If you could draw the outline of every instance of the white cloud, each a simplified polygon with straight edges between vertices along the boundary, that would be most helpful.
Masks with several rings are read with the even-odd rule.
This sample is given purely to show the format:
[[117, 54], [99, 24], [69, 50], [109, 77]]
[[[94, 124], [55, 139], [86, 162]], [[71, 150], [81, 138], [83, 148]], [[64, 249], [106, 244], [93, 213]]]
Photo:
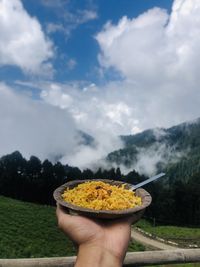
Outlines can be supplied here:
[[44, 101], [48, 103], [68, 110], [75, 120], [77, 125], [80, 129], [89, 133], [96, 136], [98, 132], [103, 132], [108, 135], [116, 136], [123, 133], [130, 133], [130, 128], [138, 126], [138, 121], [132, 119], [133, 110], [127, 102], [125, 94], [121, 99], [118, 89], [114, 88], [116, 84], [113, 85], [111, 84], [104, 87], [98, 87], [94, 84], [82, 85], [78, 83], [68, 84], [62, 84], [50, 83], [40, 86], [42, 87], [41, 96]]
[[[161, 142], [163, 143], [155, 142], [154, 144], [147, 148], [137, 148], [138, 152], [137, 159], [136, 163], [132, 164], [131, 168], [129, 169], [134, 169], [138, 172], [147, 175], [151, 176], [156, 174], [158, 168], [157, 164], [160, 163], [164, 166], [168, 164], [173, 164], [178, 162], [182, 157], [187, 155], [189, 151], [190, 150], [185, 150], [180, 152], [176, 151], [176, 148], [168, 145], [166, 141], [166, 143]], [[161, 135], [163, 134], [161, 130]], [[159, 131], [158, 129], [157, 134]]]
[[83, 9], [85, 10], [80, 10], [79, 13], [80, 17], [79, 18], [79, 23], [84, 23], [91, 20], [97, 19], [98, 16], [96, 12], [97, 11], [91, 10]]
[[21, 0], [0, 0], [0, 36], [1, 34], [0, 43], [0, 65], [13, 65], [19, 67], [23, 72], [31, 74], [42, 75], [52, 75], [53, 69], [51, 63], [47, 62], [54, 55], [53, 49], [53, 45], [51, 41], [44, 35], [41, 25], [35, 17], [31, 17], [26, 11], [22, 5]]
[[102, 160], [107, 156], [107, 154], [121, 147], [122, 144], [118, 136], [124, 126], [123, 120], [129, 111], [129, 109], [123, 102], [117, 101], [116, 103], [112, 100], [103, 99], [104, 92], [103, 88], [100, 89], [93, 84], [88, 85], [84, 85], [82, 91], [79, 84], [68, 84], [64, 85], [50, 83], [52, 84], [46, 84], [42, 86], [41, 97], [46, 103], [65, 109], [70, 113], [74, 120], [77, 129], [81, 130], [95, 137], [95, 146], [89, 147], [83, 145], [75, 147], [74, 153], [67, 154], [62, 158], [62, 162], [78, 166], [82, 168], [93, 167], [98, 163], [103, 164]]
[[43, 90], [41, 93], [41, 97], [44, 99], [46, 99], [46, 102], [52, 104], [53, 106], [57, 106], [63, 109], [64, 109], [68, 107], [73, 104], [73, 100], [71, 96], [70, 96], [66, 93], [62, 92], [60, 86], [55, 84], [51, 84], [49, 89], [50, 89], [49, 91]]
[[[199, 84], [200, 56], [200, 2], [196, 0], [175, 0], [171, 15], [164, 10], [157, 8], [152, 9], [131, 20], [124, 16], [116, 25], [108, 23], [96, 37], [101, 49], [99, 57], [100, 63], [105, 72], [113, 68], [119, 71], [124, 80], [118, 81], [112, 81], [102, 86], [98, 86], [93, 83], [73, 82], [67, 84], [49, 83], [47, 82], [33, 85], [41, 89], [41, 101], [44, 105], [38, 105], [52, 111], [51, 118], [55, 117], [52, 109], [61, 114], [63, 124], [65, 113], [73, 120], [72, 129], [80, 129], [96, 137], [96, 147], [74, 146], [73, 151], [64, 147], [60, 148], [61, 151], [65, 150], [63, 161], [76, 165], [88, 167], [92, 163], [99, 160], [108, 153], [118, 148], [121, 144], [116, 136], [122, 134], [128, 134], [135, 133], [148, 128], [157, 127], [167, 127], [199, 116], [200, 96]], [[146, 172], [153, 172], [156, 162], [164, 155], [160, 152], [154, 157], [155, 149], [146, 154], [141, 151], [137, 167], [140, 171], [146, 164]], [[68, 16], [68, 23], [73, 27], [84, 21], [75, 16]], [[14, 106], [18, 101], [10, 102], [4, 98], [4, 102], [11, 103], [7, 106]], [[96, 17], [92, 14], [86, 14], [85, 18]], [[47, 114], [43, 108], [39, 108], [41, 114]], [[9, 117], [17, 119], [14, 111]], [[9, 130], [9, 118], [5, 125]], [[41, 146], [34, 145], [35, 151]], [[73, 132], [69, 132], [69, 136], [74, 136]], [[67, 135], [65, 127], [63, 133]], [[52, 143], [47, 140], [46, 144]], [[20, 107], [24, 105], [19, 102]], [[41, 115], [37, 114], [39, 120]], [[26, 122], [29, 128], [29, 121]], [[50, 133], [51, 128], [47, 128]]]
[[[60, 159], [63, 163], [69, 164], [83, 168], [95, 167], [98, 162], [102, 164], [101, 160], [110, 152], [114, 149], [118, 149], [121, 145], [118, 137], [96, 125], [95, 120], [95, 114], [90, 120], [88, 112], [93, 112], [89, 107], [88, 111], [83, 109], [87, 103], [84, 103], [83, 108], [79, 107], [75, 108], [80, 98], [76, 99], [78, 92], [76, 88], [72, 89], [70, 86], [65, 90], [57, 84], [48, 84], [49, 90], [42, 90], [41, 97], [46, 101], [38, 100], [33, 100], [31, 96], [23, 93], [22, 88], [18, 93], [12, 88], [0, 82], [0, 119], [1, 123], [0, 132], [0, 147], [1, 149], [0, 156], [18, 150], [26, 157], [34, 154], [42, 159], [48, 158], [52, 160], [56, 157]], [[81, 142], [81, 138], [78, 134], [77, 130], [87, 130], [88, 133], [95, 136], [95, 144], [89, 147]], [[23, 83], [17, 82], [18, 86], [32, 86], [32, 83]], [[71, 95], [66, 93], [69, 88], [71, 91]], [[86, 117], [82, 116], [83, 113]]]
[[[86, 1], [84, 4], [85, 8], [79, 9], [75, 4], [75, 7], [73, 1], [63, 0], [41, 0], [42, 5], [46, 7], [51, 8], [51, 12], [53, 12], [55, 16], [54, 21], [47, 23], [46, 27], [47, 33], [51, 34], [57, 32], [63, 33], [65, 37], [65, 39], [68, 39], [71, 34], [75, 29], [81, 25], [93, 20], [97, 19], [98, 15], [95, 9], [94, 5], [89, 5], [91, 4]], [[57, 18], [57, 21], [55, 21], [55, 17]]]
[[[66, 9], [66, 10], [62, 19], [63, 20], [63, 24], [65, 29], [64, 33], [66, 38], [70, 36], [71, 32], [77, 28], [81, 25], [86, 23], [97, 18], [98, 17], [96, 11], [87, 9], [80, 10], [70, 11], [70, 9]], [[60, 20], [60, 17], [59, 18]]]
[[[46, 96], [42, 98], [49, 103], [54, 105], [63, 106], [63, 102], [62, 95], [67, 95], [65, 107], [72, 115], [80, 128], [96, 136], [100, 132], [105, 134], [99, 138], [99, 142], [103, 142], [106, 138], [106, 133], [109, 137], [121, 134], [126, 134], [135, 133], [148, 128], [157, 127], [167, 127], [199, 116], [200, 96], [199, 86], [200, 54], [200, 3], [196, 0], [192, 1], [188, 0], [181, 1], [175, 0], [173, 6], [171, 15], [159, 8], [154, 8], [146, 12], [135, 18], [131, 19], [124, 17], [115, 25], [108, 23], [96, 37], [101, 49], [99, 57], [100, 63], [105, 71], [114, 68], [121, 73], [123, 80], [110, 82], [101, 87], [95, 85], [91, 86], [69, 85], [59, 85], [60, 89], [57, 103], [51, 95], [53, 90], [48, 88], [44, 89]], [[149, 172], [153, 172], [153, 169], [161, 154], [154, 157], [149, 153], [144, 161], [149, 163]], [[138, 158], [138, 169], [141, 169], [142, 164], [144, 157]], [[84, 88], [80, 92], [80, 87]], [[70, 103], [67, 98], [71, 99]]]
[[77, 63], [75, 59], [72, 58], [68, 60], [67, 63], [67, 68], [70, 70], [72, 70], [76, 67]]
[[49, 34], [57, 32], [65, 32], [65, 29], [63, 25], [59, 23], [48, 23], [46, 29], [47, 27], [47, 33]]
[[71, 154], [66, 154], [61, 160], [64, 164], [68, 163], [68, 164], [73, 166], [77, 166], [82, 169], [90, 168], [93, 169], [99, 168], [101, 166], [107, 169], [108, 165], [109, 164], [105, 161], [105, 157], [114, 149], [118, 149], [122, 145], [118, 137], [116, 136], [111, 135], [105, 132], [101, 131], [102, 132], [96, 132], [95, 139], [95, 144], [92, 146], [83, 145], [77, 146], [73, 153]]
[[199, 116], [200, 94], [199, 88], [200, 52], [200, 2], [197, 0], [192, 1], [188, 0], [175, 0], [173, 4], [172, 13], [168, 14], [165, 10], [154, 8], [146, 12], [135, 18], [131, 19], [124, 17], [115, 25], [107, 23], [102, 30], [95, 36], [100, 46], [99, 62], [104, 69], [114, 68], [121, 73], [124, 79], [119, 90], [118, 88], [120, 98], [125, 100], [125, 95], [129, 94], [130, 101], [126, 99], [125, 103], [134, 110], [131, 117], [139, 121], [138, 125], [140, 129], [157, 126], [169, 126]]
[[76, 133], [76, 129], [73, 120], [66, 110], [64, 111], [40, 101], [31, 99], [31, 98], [25, 95], [16, 93], [9, 87], [1, 83], [0, 86], [0, 119], [1, 123], [0, 132], [0, 142], [1, 154], [0, 156], [18, 150], [26, 157], [33, 155], [39, 156], [42, 159], [48, 158], [52, 159], [56, 156], [60, 156], [72, 153], [79, 142], [75, 137]]
[[99, 33], [96, 37], [103, 53], [100, 56], [100, 62], [105, 67], [114, 67], [121, 72], [124, 76], [133, 80], [142, 78], [145, 74], [148, 78], [155, 79], [163, 64], [163, 60], [165, 59], [165, 54], [163, 53], [165, 49], [165, 39], [163, 35], [163, 28], [167, 21], [168, 17], [166, 11], [156, 8], [154, 8], [136, 18], [131, 20], [126, 17], [123, 17], [116, 26], [109, 23], [104, 27], [103, 31]]

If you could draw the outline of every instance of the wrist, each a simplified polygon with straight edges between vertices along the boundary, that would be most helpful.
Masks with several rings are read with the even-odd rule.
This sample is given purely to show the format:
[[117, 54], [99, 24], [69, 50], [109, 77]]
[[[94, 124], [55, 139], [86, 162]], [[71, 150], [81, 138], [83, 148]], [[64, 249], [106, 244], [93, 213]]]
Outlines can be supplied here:
[[122, 265], [123, 259], [121, 259], [115, 255], [111, 252], [107, 250], [100, 246], [92, 244], [88, 245], [83, 245], [85, 244], [79, 246], [79, 248], [77, 258], [75, 265], [75, 267], [103, 267], [101, 266], [108, 267], [121, 267]]

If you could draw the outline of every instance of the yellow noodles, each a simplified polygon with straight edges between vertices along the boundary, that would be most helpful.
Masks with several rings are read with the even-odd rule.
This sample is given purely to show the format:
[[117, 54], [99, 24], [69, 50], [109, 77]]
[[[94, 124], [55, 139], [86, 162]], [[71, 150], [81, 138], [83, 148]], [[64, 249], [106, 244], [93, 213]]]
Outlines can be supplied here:
[[135, 192], [125, 189], [125, 185], [120, 186], [113, 185], [100, 181], [90, 181], [78, 185], [78, 186], [72, 189], [67, 188], [62, 195], [64, 201], [68, 202], [75, 205], [96, 210], [121, 210], [135, 207], [136, 206], [141, 205], [141, 197], [135, 196]]

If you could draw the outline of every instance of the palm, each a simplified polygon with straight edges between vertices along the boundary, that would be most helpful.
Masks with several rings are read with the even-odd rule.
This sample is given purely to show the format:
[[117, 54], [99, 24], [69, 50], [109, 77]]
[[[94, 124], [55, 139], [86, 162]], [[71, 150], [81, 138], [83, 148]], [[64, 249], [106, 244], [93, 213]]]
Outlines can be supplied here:
[[130, 237], [131, 223], [139, 219], [138, 217], [126, 219], [121, 219], [110, 221], [92, 220], [88, 218], [80, 216], [72, 216], [65, 213], [59, 208], [57, 208], [57, 213], [59, 225], [62, 229], [73, 241], [79, 245], [90, 243], [95, 245], [100, 246], [116, 255], [122, 256], [126, 251]]

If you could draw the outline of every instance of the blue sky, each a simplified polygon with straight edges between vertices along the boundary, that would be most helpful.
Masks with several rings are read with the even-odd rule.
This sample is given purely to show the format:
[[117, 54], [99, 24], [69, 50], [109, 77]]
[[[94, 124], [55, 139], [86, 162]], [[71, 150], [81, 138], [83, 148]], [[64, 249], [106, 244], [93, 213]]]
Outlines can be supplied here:
[[[139, 0], [135, 1], [131, 0], [119, 0], [83, 1], [75, 1], [55, 0], [48, 1], [42, 0], [38, 1], [30, 0], [23, 0], [22, 3], [25, 9], [31, 17], [36, 17], [46, 35], [52, 41], [56, 51], [54, 58], [51, 59], [55, 72], [52, 79], [57, 81], [76, 80], [89, 80], [92, 82], [102, 83], [102, 79], [99, 76], [96, 69], [99, 65], [98, 60], [99, 46], [94, 37], [103, 27], [103, 25], [109, 21], [115, 24], [117, 24], [121, 17], [126, 16], [131, 19], [148, 10], [156, 6], [167, 9], [170, 12], [172, 4], [172, 0], [164, 0], [160, 1], [154, 0], [149, 1], [145, 0]], [[23, 80], [31, 79], [33, 77], [29, 77], [14, 66], [7, 66], [9, 65], [0, 67], [0, 77], [2, 80], [13, 81], [18, 79]], [[113, 70], [106, 73], [105, 79], [115, 79], [119, 78], [117, 74]], [[87, 17], [85, 12], [91, 12], [93, 17]], [[55, 26], [55, 30], [48, 30], [49, 25]]]
[[[77, 1], [72, 0], [0, 0], [0, 150], [3, 155], [18, 149], [27, 157], [34, 154], [42, 158], [50, 158], [55, 155], [61, 155], [62, 162], [82, 167], [88, 166], [104, 157], [110, 152], [122, 147], [119, 135], [135, 134], [149, 128], [166, 128], [185, 121], [189, 121], [199, 117], [200, 95], [199, 85], [200, 65], [200, 0], [194, 0], [94, 0]], [[90, 134], [96, 139], [96, 146], [92, 148], [81, 145], [80, 138], [76, 133], [80, 130]], [[156, 163], [151, 152], [148, 162]], [[155, 135], [162, 134], [162, 130], [157, 130]]]

